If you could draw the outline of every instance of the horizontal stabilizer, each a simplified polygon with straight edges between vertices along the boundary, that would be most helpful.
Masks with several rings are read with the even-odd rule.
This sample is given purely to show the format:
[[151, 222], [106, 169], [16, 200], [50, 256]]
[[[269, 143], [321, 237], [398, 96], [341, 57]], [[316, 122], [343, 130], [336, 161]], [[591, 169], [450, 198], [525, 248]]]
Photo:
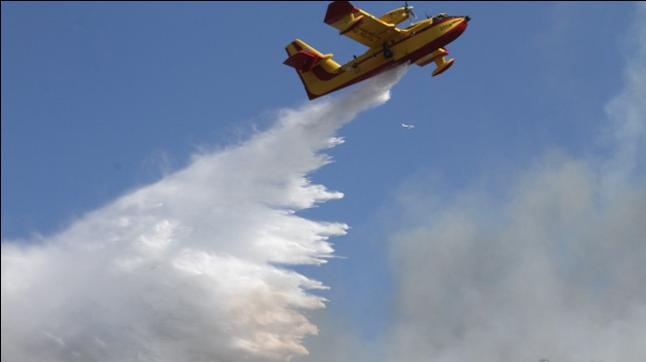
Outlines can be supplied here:
[[292, 67], [298, 70], [303, 72], [308, 71], [314, 66], [321, 57], [313, 53], [306, 50], [301, 50], [290, 56], [287, 60], [285, 60], [284, 64]]

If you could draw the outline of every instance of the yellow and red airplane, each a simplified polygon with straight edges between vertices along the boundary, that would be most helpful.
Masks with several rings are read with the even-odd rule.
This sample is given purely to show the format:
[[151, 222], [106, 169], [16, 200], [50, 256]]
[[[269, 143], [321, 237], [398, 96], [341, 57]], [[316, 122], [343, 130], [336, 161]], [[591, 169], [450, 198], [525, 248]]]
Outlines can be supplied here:
[[466, 16], [450, 16], [442, 14], [414, 23], [402, 30], [396, 26], [413, 16], [412, 8], [407, 4], [403, 7], [393, 10], [378, 18], [361, 9], [355, 7], [348, 1], [334, 1], [328, 7], [324, 22], [339, 30], [340, 35], [344, 35], [370, 48], [364, 54], [343, 65], [339, 64], [332, 59], [333, 54], [323, 54], [299, 39], [290, 43], [286, 48], [289, 58], [283, 63], [295, 68], [304, 85], [310, 100], [322, 96], [372, 77], [395, 66], [405, 63], [414, 63], [420, 66], [424, 66], [433, 62], [437, 65], [432, 76], [441, 74], [453, 65], [454, 59], [446, 59], [448, 52], [444, 47], [460, 36], [466, 29], [470, 18]]

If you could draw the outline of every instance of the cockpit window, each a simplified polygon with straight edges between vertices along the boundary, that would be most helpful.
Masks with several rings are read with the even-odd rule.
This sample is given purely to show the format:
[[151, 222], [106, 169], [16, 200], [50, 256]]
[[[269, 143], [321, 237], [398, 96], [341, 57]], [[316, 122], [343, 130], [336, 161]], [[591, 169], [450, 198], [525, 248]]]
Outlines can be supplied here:
[[432, 19], [436, 20], [440, 20], [448, 17], [448, 14], [444, 13], [441, 13], [437, 15]]

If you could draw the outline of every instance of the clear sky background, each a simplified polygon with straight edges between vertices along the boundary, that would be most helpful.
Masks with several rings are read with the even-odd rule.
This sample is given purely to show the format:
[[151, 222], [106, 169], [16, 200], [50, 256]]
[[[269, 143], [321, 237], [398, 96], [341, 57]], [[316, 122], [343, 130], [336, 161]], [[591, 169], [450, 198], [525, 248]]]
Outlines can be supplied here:
[[[285, 59], [284, 46], [297, 37], [343, 62], [364, 51], [361, 45], [340, 36], [322, 22], [326, 6], [323, 2], [193, 3], [34, 3], [2, 2], [2, 240], [27, 239], [34, 234], [48, 235], [63, 229], [81, 215], [187, 164], [193, 152], [230, 146], [269, 126], [275, 110], [307, 103], [306, 95], [294, 71], [280, 63]], [[435, 197], [448, 200], [472, 184], [494, 179], [492, 195], [504, 194], [506, 183], [496, 177], [513, 177], [542, 156], [545, 150], [557, 147], [574, 156], [602, 156], [607, 150], [603, 135], [604, 105], [621, 90], [624, 56], [632, 46], [626, 35], [636, 7], [632, 2], [556, 3], [549, 2], [493, 3], [411, 2], [420, 17], [441, 12], [472, 17], [466, 33], [448, 47], [457, 64], [440, 77], [431, 78], [432, 67], [413, 67], [395, 89], [387, 105], [365, 113], [339, 133], [348, 142], [330, 151], [335, 162], [312, 175], [312, 180], [344, 193], [345, 198], [302, 213], [313, 219], [346, 222], [352, 227], [348, 235], [334, 240], [338, 255], [348, 259], [335, 259], [321, 268], [304, 267], [299, 269], [333, 288], [321, 293], [330, 300], [326, 313], [349, 323], [364, 340], [376, 340], [392, 321], [393, 295], [392, 265], [383, 236], [403, 222], [393, 210], [402, 188], [421, 179], [432, 180]], [[401, 5], [396, 2], [354, 2], [371, 13], [381, 14]], [[415, 124], [415, 129], [403, 129], [400, 123]]]

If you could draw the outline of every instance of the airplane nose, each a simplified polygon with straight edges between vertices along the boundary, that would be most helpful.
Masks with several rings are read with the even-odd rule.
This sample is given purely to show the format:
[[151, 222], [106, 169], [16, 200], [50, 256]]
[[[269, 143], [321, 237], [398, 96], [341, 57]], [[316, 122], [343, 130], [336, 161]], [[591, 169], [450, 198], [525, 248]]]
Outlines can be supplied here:
[[465, 16], [465, 19], [468, 23], [471, 19], [470, 16]]

